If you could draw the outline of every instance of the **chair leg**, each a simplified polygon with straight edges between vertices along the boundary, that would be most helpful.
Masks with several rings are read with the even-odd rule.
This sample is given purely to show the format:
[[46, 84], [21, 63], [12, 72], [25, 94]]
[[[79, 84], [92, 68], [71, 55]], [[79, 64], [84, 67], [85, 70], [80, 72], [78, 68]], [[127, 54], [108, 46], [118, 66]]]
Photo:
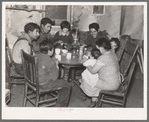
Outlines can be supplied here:
[[126, 105], [126, 97], [124, 97], [122, 103], [122, 107], [125, 107]]
[[102, 95], [103, 94], [99, 93], [98, 102], [97, 100], [96, 107], [101, 107], [102, 102], [101, 101]]
[[36, 95], [35, 106], [38, 107], [39, 107], [39, 104], [38, 103], [40, 98], [38, 98], [40, 97]]
[[100, 99], [99, 107], [103, 106], [102, 105], [102, 100], [104, 97], [104, 95], [100, 95], [102, 96]]
[[28, 89], [26, 84], [25, 83], [24, 94], [23, 103], [23, 107], [25, 107], [26, 106], [27, 98], [26, 99], [27, 93], [27, 89]]
[[27, 107], [26, 106], [27, 99], [26, 96], [24, 96], [23, 103], [23, 107]]
[[14, 80], [11, 76], [10, 78], [10, 88], [11, 90], [13, 80]]

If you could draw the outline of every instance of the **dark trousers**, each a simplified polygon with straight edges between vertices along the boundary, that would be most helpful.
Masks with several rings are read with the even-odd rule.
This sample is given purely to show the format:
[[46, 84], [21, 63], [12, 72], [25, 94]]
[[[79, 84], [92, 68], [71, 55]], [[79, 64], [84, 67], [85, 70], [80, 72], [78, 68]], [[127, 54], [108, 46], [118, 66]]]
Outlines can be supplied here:
[[23, 64], [19, 64], [14, 62], [13, 65], [14, 63], [16, 73], [22, 76], [24, 75], [23, 68]]
[[56, 104], [55, 107], [67, 107], [69, 105], [69, 101], [71, 93], [71, 87], [67, 88], [69, 87], [63, 87], [61, 88], [63, 89], [59, 90], [58, 99]]
[[63, 88], [59, 90], [58, 95], [58, 99], [56, 103], [55, 107], [67, 107], [69, 104], [69, 100], [71, 95], [72, 85], [72, 84], [67, 81], [66, 81], [62, 79], [58, 79], [55, 81], [49, 81], [49, 83], [47, 83], [44, 85], [40, 86], [40, 89], [46, 90], [44, 89], [50, 89], [55, 88], [53, 89], [60, 87], [61, 87]]

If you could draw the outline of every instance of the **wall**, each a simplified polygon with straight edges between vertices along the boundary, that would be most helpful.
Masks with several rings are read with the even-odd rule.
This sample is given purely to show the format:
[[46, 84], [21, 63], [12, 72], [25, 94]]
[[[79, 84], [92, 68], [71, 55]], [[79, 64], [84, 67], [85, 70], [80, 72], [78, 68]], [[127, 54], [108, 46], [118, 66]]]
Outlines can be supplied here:
[[20, 10], [14, 10], [6, 9], [6, 33], [8, 33], [12, 34], [16, 36], [20, 35], [20, 32], [24, 31], [24, 25], [29, 22], [34, 22], [38, 24], [40, 24], [40, 20], [42, 17], [42, 13], [40, 13], [36, 11], [29, 12]]
[[76, 6], [72, 7], [75, 9], [73, 9], [74, 15], [73, 13], [74, 17], [74, 21], [76, 21], [76, 23], [78, 19], [78, 23], [77, 25], [78, 25], [80, 30], [84, 31], [88, 31], [89, 30], [88, 27], [90, 23], [95, 22], [99, 23], [100, 27], [100, 29], [101, 31], [106, 30], [109, 34], [110, 35], [113, 37], [119, 37], [120, 21], [121, 10], [121, 6], [105, 6], [105, 15], [99, 15], [101, 16], [93, 15], [92, 12], [93, 6], [83, 5], [85, 6]]
[[125, 15], [124, 24], [122, 30], [122, 35], [129, 35], [132, 37], [130, 38], [138, 39], [142, 39], [143, 41], [144, 37], [144, 33], [143, 29], [144, 25], [144, 7], [140, 5], [141, 6], [137, 5], [139, 6], [126, 6], [126, 10]]
[[[75, 26], [78, 26], [80, 30], [84, 31], [88, 31], [88, 25], [93, 22], [95, 22], [99, 23], [101, 31], [106, 30], [112, 38], [113, 37], [119, 37], [119, 35], [130, 35], [132, 37], [130, 38], [139, 39], [144, 39], [144, 30], [143, 32], [144, 24], [144, 10], [143, 6], [139, 5], [121, 6], [117, 5], [111, 5], [105, 6], [105, 15], [97, 16], [92, 14], [92, 12], [93, 6], [85, 5], [81, 5], [79, 6], [74, 6], [73, 9], [73, 20], [75, 24]], [[125, 12], [121, 11], [121, 7], [125, 7]], [[120, 33], [120, 24], [124, 24], [123, 25], [121, 29], [121, 34]], [[122, 19], [124, 20], [121, 20], [121, 16], [123, 13], [125, 14]]]
[[[74, 5], [72, 14], [73, 18], [71, 19], [73, 22], [74, 27], [79, 27], [80, 30], [84, 31], [88, 31], [88, 26], [90, 23], [95, 22], [99, 23], [101, 31], [106, 30], [112, 38], [113, 37], [119, 37], [120, 33], [120, 22], [122, 22], [121, 19], [121, 6], [116, 5], [118, 6], [111, 5], [105, 6], [105, 15], [97, 16], [92, 14], [92, 12], [93, 6], [85, 5]], [[143, 30], [144, 18], [143, 20], [144, 15], [143, 10], [143, 6], [126, 6], [125, 12], [125, 16], [122, 30], [121, 35], [130, 35], [132, 38], [137, 39], [143, 39], [144, 34]], [[34, 22], [38, 24], [40, 24], [40, 21], [42, 17], [42, 13], [37, 12], [35, 11], [29, 12], [16, 10], [12, 10], [6, 9], [6, 33], [10, 33], [17, 36], [18, 35], [20, 35], [20, 32], [23, 31], [24, 25], [29, 22]], [[70, 16], [68, 13], [66, 14]]]

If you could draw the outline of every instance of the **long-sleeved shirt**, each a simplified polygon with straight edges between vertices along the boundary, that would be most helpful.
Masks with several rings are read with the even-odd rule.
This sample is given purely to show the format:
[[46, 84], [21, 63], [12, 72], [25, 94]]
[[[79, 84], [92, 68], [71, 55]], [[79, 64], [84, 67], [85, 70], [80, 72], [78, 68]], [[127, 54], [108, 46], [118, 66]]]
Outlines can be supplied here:
[[63, 36], [62, 31], [58, 31], [55, 35], [53, 39], [53, 42], [58, 42], [56, 41], [62, 40], [64, 42], [62, 43], [72, 44], [73, 42], [73, 38], [70, 32], [67, 33], [69, 34], [64, 35]]
[[36, 55], [38, 58], [38, 68], [39, 80], [39, 84], [40, 86], [48, 84], [51, 82], [52, 85], [54, 81], [56, 81], [59, 75], [59, 69], [57, 67], [55, 60], [51, 58], [46, 54], [38, 53], [40, 54], [36, 54]]
[[37, 42], [36, 39], [33, 43], [33, 49], [35, 53], [40, 53], [40, 49], [39, 44], [46, 39], [47, 41], [51, 41], [52, 43], [52, 35], [51, 35], [49, 31], [49, 33], [45, 33], [42, 28], [40, 34], [40, 35], [38, 39], [37, 38]]
[[109, 39], [106, 32], [104, 32], [100, 31], [100, 33], [99, 31], [96, 38], [93, 38], [91, 34], [88, 32], [88, 34], [87, 38], [84, 43], [87, 45], [91, 45], [94, 50], [96, 47], [96, 41], [101, 38], [105, 38], [109, 40]]

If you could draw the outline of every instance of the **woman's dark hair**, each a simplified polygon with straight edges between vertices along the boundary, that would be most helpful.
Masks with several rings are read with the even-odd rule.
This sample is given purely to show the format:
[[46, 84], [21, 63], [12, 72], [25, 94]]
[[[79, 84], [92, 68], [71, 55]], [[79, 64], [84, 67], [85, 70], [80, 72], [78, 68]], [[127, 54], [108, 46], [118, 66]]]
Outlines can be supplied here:
[[110, 50], [111, 49], [111, 45], [109, 41], [105, 38], [101, 38], [96, 41], [96, 45], [99, 47], [102, 47], [106, 50]]
[[69, 32], [70, 30], [70, 23], [67, 21], [63, 21], [60, 25], [61, 29], [66, 28], [68, 28]]
[[47, 18], [42, 18], [41, 21], [41, 26], [43, 23], [44, 26], [49, 23], [49, 24], [54, 25], [54, 23], [51, 19]]
[[89, 30], [92, 28], [94, 28], [97, 32], [99, 29], [100, 28], [98, 23], [91, 23], [89, 26]]
[[87, 48], [87, 51], [91, 51], [92, 50], [92, 46], [90, 45], [88, 45], [83, 48]]
[[50, 42], [47, 38], [46, 40], [44, 40], [39, 44], [40, 46], [40, 52], [46, 54], [48, 53], [48, 50], [52, 50], [54, 48], [51, 42], [51, 40]]
[[99, 49], [94, 49], [92, 51], [91, 49], [91, 54], [96, 60], [101, 54], [101, 53]]
[[111, 38], [110, 43], [113, 42], [115, 42], [117, 44], [117, 48], [114, 50], [117, 51], [118, 50], [120, 46], [120, 42], [118, 38]]
[[36, 29], [38, 29], [40, 32], [40, 27], [35, 23], [28, 23], [24, 26], [24, 30], [27, 34], [30, 30], [32, 32]]

